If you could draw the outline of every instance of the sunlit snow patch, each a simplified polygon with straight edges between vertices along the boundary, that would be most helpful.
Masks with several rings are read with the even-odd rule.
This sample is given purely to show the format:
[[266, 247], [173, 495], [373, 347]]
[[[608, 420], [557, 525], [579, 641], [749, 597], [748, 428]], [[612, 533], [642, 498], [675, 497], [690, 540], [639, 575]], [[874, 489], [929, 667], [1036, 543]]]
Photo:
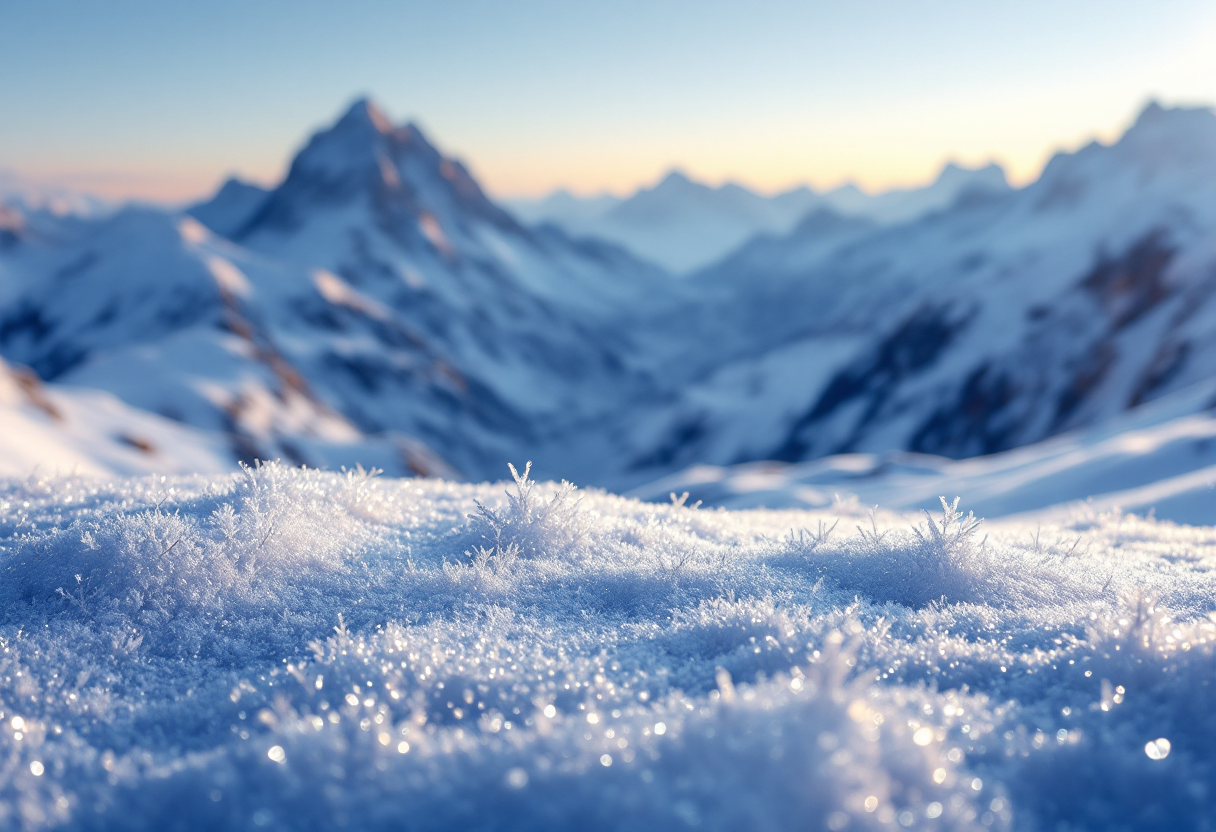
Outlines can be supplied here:
[[1216, 532], [1093, 512], [1057, 525], [981, 527], [952, 504], [917, 523], [881, 512], [726, 512], [646, 503], [529, 480], [527, 468], [506, 486], [377, 479], [362, 471], [334, 474], [269, 465], [227, 476], [103, 481], [65, 477], [0, 481], [0, 827], [19, 829], [543, 829], [1199, 828], [1216, 810], [1213, 770], [1216, 722], [1203, 694], [1215, 678], [1212, 569]]

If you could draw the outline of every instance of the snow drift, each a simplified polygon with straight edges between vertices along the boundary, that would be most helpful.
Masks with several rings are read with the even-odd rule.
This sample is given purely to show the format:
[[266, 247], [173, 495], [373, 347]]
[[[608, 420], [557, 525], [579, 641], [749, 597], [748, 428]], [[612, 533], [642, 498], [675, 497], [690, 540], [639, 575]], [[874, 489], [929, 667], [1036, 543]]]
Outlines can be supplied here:
[[1045, 526], [981, 524], [949, 502], [927, 519], [860, 513], [845, 504], [820, 512], [699, 511], [678, 500], [664, 506], [529, 480], [526, 468], [512, 483], [475, 486], [263, 465], [231, 476], [9, 479], [0, 483], [0, 826], [16, 829], [538, 829], [1204, 828], [1216, 811], [1212, 753], [1216, 724], [1202, 694], [1214, 677], [1213, 531], [1090, 511]]

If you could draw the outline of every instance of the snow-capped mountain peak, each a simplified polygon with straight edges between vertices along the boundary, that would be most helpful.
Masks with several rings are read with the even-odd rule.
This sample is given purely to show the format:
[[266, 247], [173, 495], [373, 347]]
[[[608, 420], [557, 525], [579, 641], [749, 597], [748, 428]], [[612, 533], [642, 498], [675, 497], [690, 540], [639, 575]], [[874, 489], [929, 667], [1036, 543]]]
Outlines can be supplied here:
[[1120, 141], [1134, 143], [1146, 135], [1169, 138], [1171, 142], [1179, 144], [1192, 142], [1196, 139], [1211, 142], [1216, 136], [1216, 109], [1210, 106], [1179, 106], [1167, 107], [1154, 100], [1144, 107]]
[[364, 97], [355, 100], [341, 121], [364, 122], [370, 124], [372, 128], [383, 134], [393, 133], [396, 129], [391, 120], [377, 103], [368, 98]]
[[709, 186], [695, 182], [682, 170], [678, 168], [673, 168], [665, 174], [662, 179], [650, 190], [657, 192], [681, 192], [710, 190]]
[[459, 161], [444, 156], [414, 123], [395, 126], [381, 109], [370, 100], [359, 99], [332, 126], [315, 133], [293, 161], [285, 181], [273, 191], [262, 206], [234, 236], [242, 240], [260, 233], [294, 233], [316, 213], [327, 213], [359, 203], [372, 211], [378, 224], [411, 238], [420, 226], [424, 232], [436, 223], [445, 226], [475, 217], [498, 226], [513, 226], [515, 221], [491, 202]]
[[269, 193], [266, 189], [233, 176], [226, 180], [219, 190], [211, 198], [189, 208], [186, 212], [217, 234], [228, 237], [240, 231], [265, 202]]
[[1153, 100], [1144, 108], [1135, 122], [1115, 146], [1121, 155], [1153, 163], [1168, 161], [1177, 166], [1216, 161], [1216, 111], [1209, 107], [1164, 107]]
[[1110, 176], [1132, 177], [1136, 182], [1128, 187], [1138, 187], [1153, 180], [1182, 194], [1191, 190], [1200, 179], [1216, 179], [1216, 111], [1209, 107], [1165, 107], [1154, 101], [1146, 105], [1130, 128], [1113, 144], [1107, 145], [1094, 141], [1074, 153], [1059, 152], [1049, 161], [1035, 187], [1052, 195], [1054, 205], [1065, 192], [1074, 199], [1087, 188], [1084, 183], [1107, 182]]
[[438, 153], [412, 124], [396, 128], [378, 105], [366, 99], [359, 99], [332, 126], [313, 135], [306, 146], [297, 156], [293, 164], [293, 173], [298, 169], [314, 176], [343, 177], [371, 166], [379, 166], [379, 156], [388, 151], [390, 146], [406, 146], [417, 143], [417, 150], [434, 156]]
[[995, 190], [1004, 190], [1009, 188], [1008, 180], [1003, 167], [994, 162], [975, 168], [964, 167], [950, 160], [944, 166], [931, 187], [947, 189], [959, 193], [979, 187], [985, 187]]

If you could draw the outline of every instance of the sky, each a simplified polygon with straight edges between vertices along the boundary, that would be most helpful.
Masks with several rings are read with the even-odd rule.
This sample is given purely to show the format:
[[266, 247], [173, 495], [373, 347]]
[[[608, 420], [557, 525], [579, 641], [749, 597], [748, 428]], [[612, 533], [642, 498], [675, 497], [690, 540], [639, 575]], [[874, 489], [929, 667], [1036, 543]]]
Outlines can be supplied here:
[[1216, 104], [1216, 2], [1189, 0], [1127, 2], [899, 0], [726, 2], [680, 0], [579, 3], [530, 0], [422, 2], [283, 0], [193, 3], [43, 1], [0, 4], [0, 178], [83, 189], [106, 197], [180, 201], [207, 194], [229, 173], [269, 184], [282, 176], [293, 152], [358, 96], [371, 95], [395, 120], [417, 122], [442, 149], [463, 159], [490, 193], [503, 197], [537, 196], [560, 186], [585, 194], [603, 190], [624, 194], [676, 167], [706, 182], [737, 181], [769, 193], [803, 183], [826, 189], [851, 180], [870, 190], [926, 182], [948, 159], [965, 164], [999, 161], [1017, 183], [1032, 180], [1052, 152], [1118, 136], [1150, 98], [1169, 104]]

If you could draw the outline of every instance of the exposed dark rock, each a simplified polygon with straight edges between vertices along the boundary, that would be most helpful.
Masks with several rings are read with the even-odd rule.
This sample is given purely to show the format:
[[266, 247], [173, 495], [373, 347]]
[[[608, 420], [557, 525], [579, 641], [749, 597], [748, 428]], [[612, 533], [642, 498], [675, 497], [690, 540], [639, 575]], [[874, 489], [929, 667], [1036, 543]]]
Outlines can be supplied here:
[[1136, 384], [1128, 403], [1128, 407], [1135, 407], [1152, 399], [1157, 391], [1161, 390], [1183, 370], [1191, 353], [1191, 346], [1189, 342], [1171, 342], [1164, 344], [1158, 349], [1148, 367]]
[[150, 440], [133, 434], [123, 433], [117, 436], [118, 441], [145, 454], [151, 455], [156, 453], [156, 447]]
[[49, 398], [38, 376], [30, 369], [18, 366], [10, 366], [10, 373], [15, 383], [29, 403], [43, 412], [56, 421], [60, 421], [64, 418], [62, 413]]
[[913, 435], [908, 450], [945, 455], [991, 453], [1006, 449], [1012, 445], [1016, 424], [1011, 423], [1005, 411], [1018, 400], [1021, 390], [1013, 374], [986, 363], [971, 372], [955, 399], [937, 408]]
[[706, 436], [706, 426], [702, 417], [698, 416], [683, 420], [672, 432], [669, 438], [650, 453], [636, 460], [631, 467], [635, 470], [643, 470], [653, 467], [669, 467], [680, 460], [689, 458], [691, 449]]
[[23, 335], [30, 343], [39, 343], [54, 329], [53, 323], [46, 318], [42, 309], [24, 298], [9, 312], [0, 319], [0, 343], [8, 346], [19, 340]]
[[55, 279], [61, 281], [67, 281], [83, 273], [98, 262], [98, 255], [94, 252], [88, 252], [56, 270], [54, 274]]
[[1170, 295], [1170, 290], [1165, 278], [1167, 269], [1176, 251], [1167, 242], [1168, 238], [1165, 232], [1158, 230], [1147, 234], [1128, 249], [1122, 256], [1115, 258], [1102, 257], [1091, 272], [1079, 284], [1097, 300], [1111, 320], [1111, 329], [1117, 331], [1134, 322]]
[[1068, 419], [1089, 397], [1105, 379], [1117, 357], [1117, 352], [1110, 340], [1105, 339], [1093, 344], [1080, 360], [1068, 368], [1071, 380], [1058, 396], [1052, 426], [1057, 429], [1065, 427]]
[[773, 459], [796, 461], [806, 458], [813, 448], [806, 435], [813, 424], [829, 416], [846, 404], [860, 400], [866, 401], [863, 414], [854, 427], [853, 435], [832, 451], [846, 451], [858, 437], [861, 429], [874, 418], [900, 383], [931, 365], [952, 342], [967, 323], [967, 313], [947, 306], [923, 306], [909, 316], [867, 355], [834, 376], [809, 412], [795, 422], [785, 439], [772, 454]]

